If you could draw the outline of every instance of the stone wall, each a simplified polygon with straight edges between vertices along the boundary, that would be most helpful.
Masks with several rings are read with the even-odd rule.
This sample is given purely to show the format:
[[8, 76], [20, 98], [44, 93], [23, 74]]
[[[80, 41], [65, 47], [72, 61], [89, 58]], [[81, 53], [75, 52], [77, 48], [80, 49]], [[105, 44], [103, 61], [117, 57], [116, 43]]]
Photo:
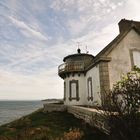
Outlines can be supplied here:
[[105, 105], [106, 103], [106, 95], [104, 94], [109, 93], [110, 86], [109, 75], [108, 66], [108, 62], [100, 62], [99, 65], [100, 80], [100, 86], [101, 92], [100, 90], [101, 95], [102, 105]]
[[98, 110], [91, 108], [76, 106], [68, 106], [61, 104], [44, 104], [44, 110], [42, 111], [46, 112], [61, 111], [67, 111], [67, 112], [72, 114], [77, 118], [84, 120], [86, 124], [87, 123], [90, 124], [90, 125], [95, 127], [99, 129], [101, 131], [107, 134], [109, 133], [109, 127], [107, 125], [105, 116], [103, 115], [103, 111], [99, 110]]
[[44, 112], [48, 112], [59, 111], [66, 111], [67, 109], [67, 107], [65, 105], [61, 104], [44, 104], [43, 107], [44, 105], [43, 110]]
[[109, 127], [107, 125], [105, 116], [104, 116], [102, 111], [99, 111], [95, 109], [83, 107], [75, 106], [67, 106], [67, 111], [72, 114], [76, 117], [80, 119], [83, 119], [84, 121], [92, 126], [96, 127], [97, 128], [103, 132], [107, 134], [109, 133]]

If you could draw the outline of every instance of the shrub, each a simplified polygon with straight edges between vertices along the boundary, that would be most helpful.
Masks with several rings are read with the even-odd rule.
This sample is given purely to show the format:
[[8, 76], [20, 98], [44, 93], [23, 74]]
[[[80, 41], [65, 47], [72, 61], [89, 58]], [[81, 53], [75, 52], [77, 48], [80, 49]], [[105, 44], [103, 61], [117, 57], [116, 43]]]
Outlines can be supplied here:
[[54, 140], [81, 140], [84, 135], [83, 131], [79, 130], [81, 129], [75, 128], [74, 129], [70, 129], [67, 133], [66, 131], [61, 138], [57, 138]]
[[[140, 72], [139, 68], [135, 67], [135, 70], [131, 72], [127, 73], [127, 75], [123, 76], [120, 81], [115, 84], [112, 91], [107, 96], [107, 106], [104, 107], [105, 110], [108, 110], [106, 114], [108, 119], [108, 124], [110, 128], [110, 135], [111, 139], [116, 140], [140, 140]], [[113, 108], [113, 112], [112, 110]]]

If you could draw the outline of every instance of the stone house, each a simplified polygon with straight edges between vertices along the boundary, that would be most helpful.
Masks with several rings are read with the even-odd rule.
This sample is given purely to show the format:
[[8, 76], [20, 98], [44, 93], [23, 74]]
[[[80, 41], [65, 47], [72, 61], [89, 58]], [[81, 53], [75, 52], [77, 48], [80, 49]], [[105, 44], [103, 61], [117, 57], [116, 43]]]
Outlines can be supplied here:
[[59, 66], [58, 69], [58, 73], [60, 77], [64, 79], [64, 104], [67, 105], [88, 105], [92, 106], [99, 105], [103, 105], [105, 100], [105, 95], [104, 93], [108, 91], [110, 89], [112, 89], [113, 85], [114, 84], [119, 80], [123, 73], [124, 74], [125, 74], [133, 69], [134, 65], [136, 65], [140, 68], [140, 22], [129, 20], [123, 19], [118, 23], [120, 32], [118, 36], [112, 41], [100, 52], [94, 57], [93, 55], [85, 53], [81, 53], [79, 48], [76, 54], [69, 55], [67, 56], [63, 59], [64, 63]]

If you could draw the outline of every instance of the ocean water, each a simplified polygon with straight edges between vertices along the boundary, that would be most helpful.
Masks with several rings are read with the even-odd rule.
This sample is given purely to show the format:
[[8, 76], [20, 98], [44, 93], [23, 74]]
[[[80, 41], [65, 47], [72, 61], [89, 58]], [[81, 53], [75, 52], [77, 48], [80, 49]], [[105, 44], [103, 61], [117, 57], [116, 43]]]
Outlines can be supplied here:
[[43, 107], [43, 103], [40, 101], [0, 101], [0, 125], [4, 124], [19, 118], [23, 116], [31, 113], [38, 109]]

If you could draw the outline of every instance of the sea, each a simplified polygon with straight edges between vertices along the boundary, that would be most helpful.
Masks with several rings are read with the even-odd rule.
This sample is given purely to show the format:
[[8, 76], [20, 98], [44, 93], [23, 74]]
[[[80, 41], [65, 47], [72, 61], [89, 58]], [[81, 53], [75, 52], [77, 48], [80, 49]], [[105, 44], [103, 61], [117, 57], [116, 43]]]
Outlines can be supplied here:
[[43, 103], [40, 101], [0, 101], [0, 125], [2, 125], [8, 123], [21, 117], [29, 114], [43, 107]]

